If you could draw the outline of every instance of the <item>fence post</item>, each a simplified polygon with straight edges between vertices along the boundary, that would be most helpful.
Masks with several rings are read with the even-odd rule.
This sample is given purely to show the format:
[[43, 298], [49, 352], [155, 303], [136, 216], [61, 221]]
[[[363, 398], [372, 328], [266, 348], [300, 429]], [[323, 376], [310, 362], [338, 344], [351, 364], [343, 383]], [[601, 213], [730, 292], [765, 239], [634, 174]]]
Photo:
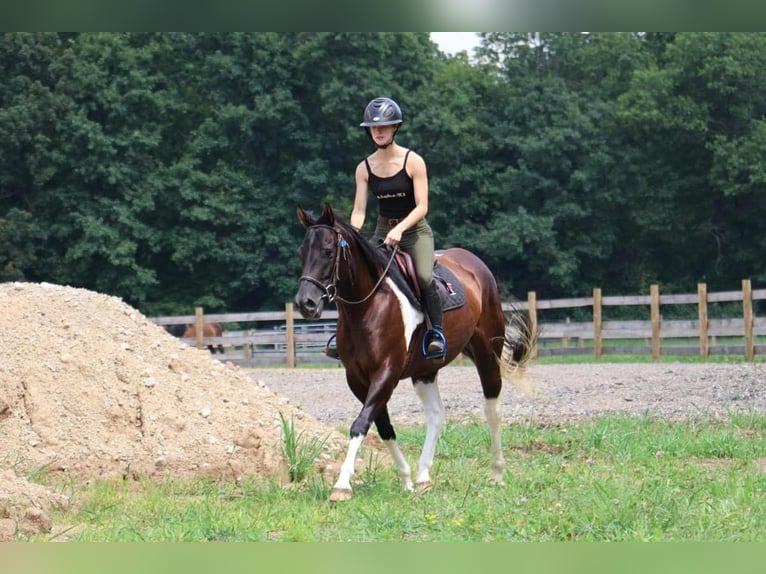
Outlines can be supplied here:
[[[530, 324], [531, 333], [536, 334], [538, 329], [537, 309], [536, 302], [536, 291], [528, 291], [528, 313]], [[533, 350], [532, 359], [536, 358], [538, 353], [536, 345]]]
[[698, 283], [698, 309], [699, 331], [699, 341], [700, 357], [706, 359], [709, 355], [708, 329], [709, 325], [708, 321], [707, 298], [707, 289], [705, 283]]
[[752, 360], [754, 357], [754, 342], [753, 331], [754, 323], [752, 303], [752, 293], [751, 280], [745, 278], [742, 282], [743, 302], [744, 332], [745, 342], [745, 355], [747, 360]]
[[286, 334], [286, 368], [295, 368], [295, 347], [294, 324], [294, 309], [292, 301], [285, 304]]
[[652, 340], [651, 344], [652, 350], [652, 356], [654, 360], [658, 360], [660, 357], [660, 331], [661, 327], [659, 285], [653, 283], [650, 287], [650, 310], [651, 320]]
[[593, 288], [593, 321], [594, 337], [593, 342], [595, 359], [600, 359], [602, 355], [602, 294], [600, 288]]
[[204, 316], [202, 307], [195, 307], [195, 330], [196, 346], [199, 350], [203, 348], [204, 329]]

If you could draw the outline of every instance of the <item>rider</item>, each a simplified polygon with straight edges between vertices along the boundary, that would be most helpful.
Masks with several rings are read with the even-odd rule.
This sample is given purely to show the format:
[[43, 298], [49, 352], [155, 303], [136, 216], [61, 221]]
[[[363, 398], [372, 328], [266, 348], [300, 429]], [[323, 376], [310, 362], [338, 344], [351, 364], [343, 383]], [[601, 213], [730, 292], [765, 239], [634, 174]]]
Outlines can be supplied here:
[[425, 218], [428, 210], [428, 181], [425, 161], [419, 154], [396, 143], [395, 137], [403, 121], [401, 109], [395, 101], [386, 97], [379, 97], [370, 101], [364, 111], [361, 127], [365, 129], [377, 149], [357, 165], [355, 173], [356, 191], [350, 224], [359, 230], [364, 224], [369, 191], [374, 194], [378, 202], [378, 217], [373, 238], [382, 240], [385, 244], [398, 247], [411, 255], [422, 297], [422, 303], [430, 321], [431, 329], [427, 331], [424, 347], [426, 356], [430, 358], [443, 358], [446, 350], [446, 341], [443, 333], [441, 301], [432, 277], [434, 258], [434, 242], [432, 230]]

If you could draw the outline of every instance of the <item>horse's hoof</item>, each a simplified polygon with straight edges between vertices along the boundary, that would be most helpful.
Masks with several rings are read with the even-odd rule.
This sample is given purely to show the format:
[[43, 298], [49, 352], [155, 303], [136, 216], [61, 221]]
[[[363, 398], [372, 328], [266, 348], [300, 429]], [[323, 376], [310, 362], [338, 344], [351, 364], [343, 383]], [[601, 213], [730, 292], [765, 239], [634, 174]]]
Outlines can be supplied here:
[[493, 485], [501, 487], [505, 486], [505, 483], [502, 477], [490, 477], [489, 482]]
[[420, 482], [416, 483], [416, 489], [417, 493], [423, 493], [428, 491], [431, 490], [433, 485], [431, 481], [423, 481], [425, 482]]
[[343, 501], [351, 499], [352, 495], [351, 489], [341, 488], [333, 488], [330, 495], [329, 500], [331, 502]]

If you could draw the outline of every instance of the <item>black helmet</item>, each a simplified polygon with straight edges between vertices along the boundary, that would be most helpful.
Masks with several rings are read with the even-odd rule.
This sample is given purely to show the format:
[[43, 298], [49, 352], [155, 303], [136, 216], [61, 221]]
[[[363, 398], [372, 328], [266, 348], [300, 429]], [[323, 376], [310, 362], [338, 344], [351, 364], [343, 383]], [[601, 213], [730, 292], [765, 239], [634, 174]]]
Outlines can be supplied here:
[[360, 125], [361, 127], [380, 126], [401, 124], [403, 122], [401, 109], [395, 101], [386, 97], [378, 97], [369, 102], [364, 111], [363, 121]]

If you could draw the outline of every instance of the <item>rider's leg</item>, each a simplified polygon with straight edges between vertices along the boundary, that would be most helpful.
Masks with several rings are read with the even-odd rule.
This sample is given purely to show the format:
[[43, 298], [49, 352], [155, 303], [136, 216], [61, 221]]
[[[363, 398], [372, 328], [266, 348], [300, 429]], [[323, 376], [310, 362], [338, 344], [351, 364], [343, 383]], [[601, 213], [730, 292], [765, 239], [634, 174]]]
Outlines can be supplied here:
[[412, 258], [421, 292], [421, 300], [423, 308], [429, 319], [431, 329], [427, 331], [424, 343], [425, 354], [430, 357], [440, 357], [444, 355], [446, 342], [443, 334], [442, 313], [441, 301], [433, 281], [434, 253], [434, 242], [432, 230], [425, 220], [421, 220], [412, 230], [413, 232], [402, 238], [402, 248], [408, 251]]

